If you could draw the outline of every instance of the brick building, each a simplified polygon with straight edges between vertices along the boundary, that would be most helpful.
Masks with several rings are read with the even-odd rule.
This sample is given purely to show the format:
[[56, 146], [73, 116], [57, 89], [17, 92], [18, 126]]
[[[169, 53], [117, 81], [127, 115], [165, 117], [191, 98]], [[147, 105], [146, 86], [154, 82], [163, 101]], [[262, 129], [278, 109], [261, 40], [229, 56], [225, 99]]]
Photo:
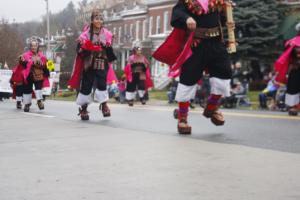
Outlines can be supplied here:
[[[148, 57], [151, 62], [151, 69], [156, 88], [163, 88], [168, 82], [167, 72], [169, 67], [151, 58], [151, 54], [165, 39], [171, 31], [170, 23], [171, 11], [177, 0], [95, 0], [81, 8], [81, 13], [77, 20], [82, 24], [89, 22], [90, 18], [91, 10], [95, 8], [100, 8], [103, 12], [105, 20], [105, 25], [114, 35], [114, 48], [118, 58], [118, 60], [115, 64], [115, 69], [122, 69], [126, 65], [126, 61], [130, 54], [133, 47], [138, 46], [142, 47], [144, 54]], [[294, 24], [300, 21], [300, 0], [278, 0], [280, 4], [287, 7], [288, 11], [280, 29], [285, 38], [289, 38], [294, 34]]]
[[143, 50], [143, 53], [148, 57], [151, 62], [151, 69], [156, 88], [163, 88], [168, 82], [167, 72], [169, 67], [151, 58], [151, 54], [165, 39], [169, 34], [171, 30], [170, 23], [171, 11], [177, 0], [126, 0], [128, 1], [120, 0], [115, 0], [110, 6], [101, 4], [98, 2], [103, 2], [103, 0], [99, 1], [95, 1], [91, 3], [83, 9], [84, 11], [78, 18], [80, 22], [88, 22], [92, 8], [99, 7], [103, 12], [106, 27], [114, 33], [114, 48], [118, 58], [118, 60], [115, 64], [115, 68], [121, 69], [125, 67], [126, 61], [130, 55], [132, 48], [139, 45]]

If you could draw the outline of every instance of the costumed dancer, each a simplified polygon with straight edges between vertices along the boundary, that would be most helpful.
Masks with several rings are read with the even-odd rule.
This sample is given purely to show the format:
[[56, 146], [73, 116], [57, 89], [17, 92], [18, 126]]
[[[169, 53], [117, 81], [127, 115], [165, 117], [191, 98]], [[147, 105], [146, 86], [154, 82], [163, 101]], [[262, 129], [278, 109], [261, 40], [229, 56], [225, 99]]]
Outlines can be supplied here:
[[13, 99], [16, 99], [16, 108], [18, 109], [22, 109], [23, 93], [24, 78], [23, 77], [23, 71], [26, 66], [26, 64], [24, 67], [24, 61], [22, 61], [22, 56], [23, 55], [19, 56], [19, 61], [18, 59], [19, 64], [13, 68], [13, 71], [12, 76], [10, 80], [11, 86], [13, 90]]
[[24, 66], [24, 70], [22, 72], [24, 81], [23, 90], [23, 94], [24, 112], [29, 112], [32, 102], [33, 84], [34, 86], [34, 93], [37, 100], [37, 104], [39, 109], [43, 111], [44, 107], [42, 89], [50, 86], [48, 76], [49, 78], [49, 71], [46, 66], [47, 58], [39, 50], [39, 42], [35, 39], [31, 39], [30, 44], [30, 50], [25, 53], [21, 56], [20, 61], [21, 65]]
[[91, 94], [94, 83], [96, 84], [96, 88], [94, 97], [100, 104], [99, 109], [101, 110], [104, 117], [110, 117], [111, 113], [107, 103], [109, 96], [107, 88], [107, 83], [118, 82], [112, 66], [112, 62], [117, 59], [113, 51], [112, 44], [113, 37], [112, 33], [103, 26], [103, 19], [100, 10], [96, 9], [92, 12], [91, 19], [91, 25], [85, 27], [83, 33], [79, 36], [77, 50], [77, 54], [72, 75], [69, 81], [69, 86], [79, 91], [76, 102], [80, 106], [79, 110], [79, 114], [82, 120], [89, 120], [89, 117], [87, 109], [92, 100], [91, 98]]
[[286, 48], [283, 53], [275, 63], [275, 71], [277, 72], [276, 81], [283, 84], [287, 84], [287, 90], [285, 100], [286, 105], [289, 107], [289, 115], [293, 116], [298, 115], [298, 106], [300, 102], [300, 23], [296, 25], [296, 29], [298, 33], [298, 35], [290, 40], [286, 42], [285, 47]]
[[[190, 134], [192, 129], [188, 122], [188, 116], [190, 100], [195, 97], [197, 86], [197, 82], [201, 79], [204, 70], [208, 71], [210, 77], [211, 93], [208, 99], [207, 105], [203, 113], [205, 117], [210, 118], [212, 123], [216, 125], [223, 125], [225, 122], [223, 115], [219, 110], [221, 96], [230, 96], [230, 80], [232, 75], [231, 64], [226, 46], [223, 40], [222, 26], [226, 25], [230, 31], [229, 46], [233, 47], [232, 52], [236, 51], [233, 31], [234, 27], [231, 10], [229, 12], [228, 7], [232, 8], [232, 4], [221, 0], [179, 0], [173, 9], [171, 21], [174, 30], [164, 43], [159, 47], [153, 55], [154, 58], [171, 66], [169, 75], [172, 77], [180, 76], [180, 80], [178, 86], [175, 100], [179, 103], [178, 124], [178, 132], [181, 134]], [[231, 15], [231, 20], [227, 20], [230, 13]]]
[[135, 97], [136, 97], [136, 89], [137, 91], [141, 102], [144, 106], [146, 103], [145, 93], [149, 88], [153, 87], [153, 82], [151, 78], [150, 65], [149, 61], [147, 59], [142, 53], [142, 49], [139, 47], [135, 47], [133, 50], [133, 55], [130, 56], [128, 60], [127, 66], [124, 68], [124, 72], [126, 77], [127, 82], [126, 93], [126, 99], [128, 103], [129, 106], [133, 106]]

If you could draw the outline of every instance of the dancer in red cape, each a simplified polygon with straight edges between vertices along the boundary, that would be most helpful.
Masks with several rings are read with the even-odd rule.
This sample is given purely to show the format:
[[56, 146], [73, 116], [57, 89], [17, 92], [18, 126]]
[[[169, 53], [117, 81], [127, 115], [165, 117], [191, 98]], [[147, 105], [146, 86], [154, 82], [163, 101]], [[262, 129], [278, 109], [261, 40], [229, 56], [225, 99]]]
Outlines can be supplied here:
[[91, 19], [91, 25], [86, 27], [78, 40], [77, 54], [72, 75], [69, 81], [69, 86], [79, 91], [76, 102], [80, 106], [79, 110], [79, 114], [82, 120], [89, 120], [89, 117], [87, 109], [92, 100], [91, 95], [92, 89], [95, 83], [96, 88], [94, 97], [100, 104], [99, 108], [102, 112], [103, 116], [106, 117], [112, 116], [110, 110], [107, 104], [109, 97], [107, 89], [107, 83], [117, 82], [117, 79], [112, 67], [112, 62], [117, 59], [113, 51], [112, 44], [113, 37], [112, 33], [103, 26], [103, 18], [99, 10], [97, 9], [92, 12]]
[[32, 100], [33, 86], [34, 84], [34, 92], [37, 102], [38, 107], [40, 110], [44, 110], [43, 95], [42, 88], [50, 86], [48, 77], [50, 73], [46, 66], [47, 58], [39, 50], [39, 41], [33, 38], [30, 42], [30, 50], [23, 54], [20, 58], [20, 64], [15, 69], [15, 75], [17, 75], [12, 78], [17, 82], [21, 82], [21, 78], [19, 73], [22, 73], [23, 90], [23, 94], [24, 112], [29, 112], [32, 104]]
[[300, 102], [299, 94], [300, 96], [300, 22], [296, 27], [298, 34], [297, 36], [286, 42], [285, 47], [286, 48], [282, 55], [278, 59], [275, 63], [275, 71], [277, 72], [276, 81], [280, 83], [287, 84], [287, 91], [286, 95], [285, 102], [289, 107], [289, 115], [298, 115], [298, 105]]
[[126, 99], [128, 102], [129, 106], [133, 106], [134, 100], [136, 96], [136, 90], [138, 90], [138, 94], [141, 102], [143, 105], [146, 104], [145, 93], [149, 88], [153, 87], [153, 82], [151, 78], [150, 65], [149, 61], [147, 59], [143, 54], [142, 56], [142, 51], [140, 47], [137, 47], [133, 49], [133, 53], [134, 54], [129, 57], [127, 66], [124, 68], [124, 72], [126, 77], [127, 82], [126, 93]]
[[22, 54], [19, 58], [19, 64], [13, 68], [13, 71], [12, 76], [10, 80], [11, 86], [13, 90], [13, 99], [16, 99], [16, 108], [18, 109], [22, 109], [23, 93], [24, 80], [23, 75], [23, 71], [26, 66], [23, 66], [22, 63]]
[[[230, 80], [232, 75], [231, 68], [231, 64], [227, 50], [223, 40], [222, 25], [225, 25], [225, 9], [226, 3], [222, 0], [179, 0], [173, 9], [171, 21], [171, 25], [175, 28], [162, 46], [153, 54], [154, 58], [171, 66], [169, 75], [172, 77], [180, 76], [180, 81], [177, 90], [175, 100], [179, 103], [178, 116], [178, 132], [181, 134], [190, 134], [192, 128], [188, 123], [189, 101], [194, 98], [198, 81], [201, 79], [204, 70], [208, 71], [210, 75], [211, 95], [209, 96], [207, 106], [204, 111], [203, 115], [208, 118], [216, 125], [223, 125], [225, 122], [223, 115], [219, 110], [221, 96], [230, 96]], [[234, 23], [226, 25], [234, 28]]]

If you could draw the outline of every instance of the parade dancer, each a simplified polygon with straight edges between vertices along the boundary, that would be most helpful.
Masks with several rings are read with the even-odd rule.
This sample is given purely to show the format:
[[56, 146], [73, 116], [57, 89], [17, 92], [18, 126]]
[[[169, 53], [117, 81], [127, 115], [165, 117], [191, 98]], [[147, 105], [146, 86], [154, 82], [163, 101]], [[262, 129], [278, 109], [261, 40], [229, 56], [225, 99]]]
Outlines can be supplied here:
[[103, 116], [106, 117], [112, 116], [110, 110], [107, 104], [109, 97], [107, 87], [107, 83], [111, 83], [114, 81], [118, 81], [112, 67], [112, 63], [116, 58], [112, 46], [112, 41], [113, 37], [112, 33], [103, 26], [103, 18], [99, 10], [97, 9], [92, 12], [90, 26], [85, 27], [78, 40], [77, 54], [72, 75], [69, 81], [69, 86], [79, 91], [76, 102], [80, 106], [79, 110], [79, 114], [82, 120], [89, 120], [89, 117], [87, 109], [92, 100], [91, 97], [91, 92], [95, 82], [96, 88], [94, 97], [100, 104], [99, 108], [102, 112]]
[[21, 56], [20, 61], [21, 65], [24, 66], [24, 70], [22, 72], [24, 80], [23, 90], [23, 94], [24, 112], [29, 112], [32, 102], [33, 84], [34, 86], [34, 93], [37, 100], [37, 104], [39, 109], [43, 111], [44, 107], [42, 89], [45, 87], [49, 87], [49, 81], [48, 79], [49, 75], [49, 71], [46, 66], [47, 60], [45, 56], [39, 50], [39, 41], [33, 38], [30, 42], [30, 50], [25, 53]]
[[232, 4], [218, 0], [179, 0], [173, 9], [171, 23], [174, 29], [170, 36], [167, 39], [157, 50], [153, 55], [157, 60], [170, 65], [170, 77], [180, 76], [180, 81], [177, 90], [175, 100], [179, 103], [178, 116], [178, 132], [181, 134], [190, 134], [192, 129], [188, 122], [188, 116], [190, 101], [195, 95], [197, 86], [197, 82], [201, 79], [204, 70], [208, 71], [210, 77], [211, 93], [208, 99], [207, 105], [203, 113], [205, 117], [210, 118], [212, 123], [216, 125], [223, 125], [225, 122], [223, 115], [219, 110], [221, 96], [230, 96], [230, 80], [232, 75], [231, 64], [227, 50], [223, 40], [222, 26], [226, 25], [231, 30], [235, 29], [233, 21], [226, 20], [225, 12], [227, 5]]
[[150, 64], [146, 57], [142, 54], [142, 49], [139, 47], [137, 47], [133, 49], [133, 53], [134, 54], [129, 57], [127, 66], [124, 68], [124, 72], [126, 77], [127, 82], [126, 93], [126, 99], [128, 103], [129, 106], [133, 106], [135, 97], [136, 97], [136, 89], [138, 92], [139, 98], [142, 104], [144, 105], [146, 104], [145, 93], [149, 88], [153, 87], [153, 82], [151, 78], [150, 65]]
[[13, 99], [16, 99], [16, 108], [18, 109], [22, 109], [23, 93], [24, 78], [23, 77], [23, 71], [26, 66], [22, 65], [25, 62], [22, 62], [22, 54], [19, 58], [19, 63], [18, 65], [14, 67], [12, 71], [13, 71], [12, 76], [10, 80], [10, 83], [13, 90]]
[[277, 72], [276, 81], [280, 83], [287, 84], [287, 90], [285, 100], [286, 105], [289, 107], [289, 115], [293, 116], [298, 115], [298, 106], [300, 102], [300, 46], [300, 23], [296, 25], [296, 30], [298, 31], [298, 35], [290, 40], [286, 42], [285, 47], [286, 48], [284, 52], [275, 63], [275, 71]]

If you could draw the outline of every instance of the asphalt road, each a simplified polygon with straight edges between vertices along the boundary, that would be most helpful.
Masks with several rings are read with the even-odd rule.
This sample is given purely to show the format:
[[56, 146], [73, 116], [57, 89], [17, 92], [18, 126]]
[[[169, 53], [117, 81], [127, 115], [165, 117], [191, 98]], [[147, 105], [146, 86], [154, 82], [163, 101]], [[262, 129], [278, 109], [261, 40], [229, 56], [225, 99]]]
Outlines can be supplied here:
[[300, 167], [300, 117], [288, 117], [285, 113], [225, 110], [226, 123], [225, 127], [216, 127], [203, 117], [199, 108], [192, 112], [190, 116], [193, 132], [192, 136], [179, 136], [176, 131], [176, 122], [172, 117], [173, 107], [161, 106], [145, 106], [137, 105], [132, 108], [123, 105], [111, 104], [112, 118], [103, 119], [96, 104], [92, 104], [89, 108], [91, 121], [87, 122], [80, 121], [77, 115], [78, 109], [74, 102], [52, 101], [46, 101], [44, 111], [39, 111], [34, 104], [30, 113], [26, 113], [16, 110], [14, 102], [6, 101], [0, 103], [0, 200], [79, 200], [83, 199], [94, 200], [104, 199], [113, 200], [152, 199], [173, 200], [212, 200], [216, 199], [229, 200], [250, 200], [254, 199], [273, 200], [300, 200], [300, 181], [299, 177]]
[[[193, 132], [190, 138], [204, 140], [213, 142], [235, 144], [295, 153], [300, 153], [300, 117], [293, 117], [287, 116], [287, 113], [278, 112], [229, 110], [224, 110], [226, 121], [225, 126], [219, 127], [214, 126], [209, 120], [203, 117], [201, 108], [197, 108], [190, 113], [190, 123], [193, 129]], [[115, 104], [111, 104], [112, 118], [103, 119], [96, 103], [89, 107], [90, 115], [90, 121], [84, 124], [92, 124], [138, 131], [143, 131], [155, 134], [162, 134], [178, 136], [176, 121], [172, 116], [174, 107], [164, 106], [142, 106], [138, 104], [132, 108], [125, 105]], [[53, 101], [46, 101], [46, 111], [39, 111], [36, 106], [32, 106], [32, 111], [33, 115], [37, 114], [43, 116], [52, 116], [58, 119], [72, 121], [82, 124], [77, 116], [78, 112], [78, 107], [73, 102]], [[0, 107], [7, 112], [16, 112], [13, 102], [7, 102]]]

